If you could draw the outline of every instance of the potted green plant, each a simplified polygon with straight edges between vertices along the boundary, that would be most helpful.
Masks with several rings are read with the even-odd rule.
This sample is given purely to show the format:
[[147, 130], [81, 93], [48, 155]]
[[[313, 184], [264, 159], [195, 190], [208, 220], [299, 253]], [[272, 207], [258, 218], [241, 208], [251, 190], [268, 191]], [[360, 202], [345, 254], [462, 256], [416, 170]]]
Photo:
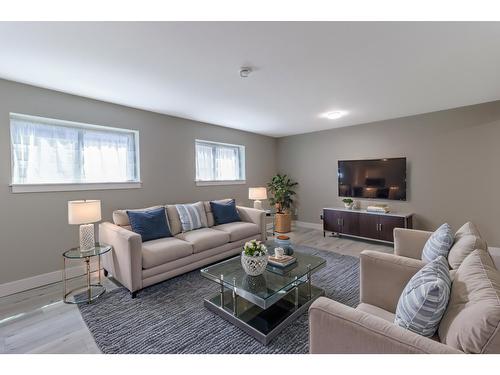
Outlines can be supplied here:
[[275, 222], [275, 231], [279, 233], [291, 232], [291, 216], [290, 209], [293, 203], [293, 196], [297, 194], [294, 189], [299, 183], [293, 181], [285, 174], [276, 174], [267, 185], [270, 193], [272, 196], [269, 200], [270, 204], [276, 207]]
[[352, 209], [354, 201], [350, 198], [345, 198], [341, 201], [344, 203], [345, 207], [345, 208]]

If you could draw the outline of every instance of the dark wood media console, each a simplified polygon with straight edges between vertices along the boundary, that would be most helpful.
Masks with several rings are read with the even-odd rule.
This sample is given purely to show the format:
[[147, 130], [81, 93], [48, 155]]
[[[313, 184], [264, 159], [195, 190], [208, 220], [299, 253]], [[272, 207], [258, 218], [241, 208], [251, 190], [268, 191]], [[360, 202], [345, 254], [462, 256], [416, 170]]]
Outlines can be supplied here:
[[353, 236], [373, 240], [394, 243], [393, 232], [394, 228], [412, 228], [412, 218], [413, 214], [383, 213], [369, 212], [365, 210], [358, 209], [328, 208], [324, 208], [322, 217], [323, 223], [324, 235], [328, 232], [339, 235]]

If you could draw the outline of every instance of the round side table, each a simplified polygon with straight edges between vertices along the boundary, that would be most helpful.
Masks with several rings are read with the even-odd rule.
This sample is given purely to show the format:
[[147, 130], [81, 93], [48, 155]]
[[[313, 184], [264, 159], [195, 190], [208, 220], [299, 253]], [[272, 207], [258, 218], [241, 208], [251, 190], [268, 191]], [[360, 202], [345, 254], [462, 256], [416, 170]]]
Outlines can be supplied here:
[[[105, 292], [105, 287], [101, 284], [100, 263], [100, 256], [105, 253], [111, 250], [111, 246], [103, 244], [96, 243], [94, 247], [88, 250], [82, 251], [79, 247], [68, 250], [63, 253], [63, 277], [64, 291], [63, 302], [72, 304], [89, 303], [95, 300]], [[85, 286], [68, 291], [67, 288], [66, 265], [66, 261], [71, 259], [76, 260], [84, 260], [86, 267], [86, 286]], [[98, 273], [99, 275], [97, 284], [91, 284], [90, 260], [93, 256], [98, 258]]]

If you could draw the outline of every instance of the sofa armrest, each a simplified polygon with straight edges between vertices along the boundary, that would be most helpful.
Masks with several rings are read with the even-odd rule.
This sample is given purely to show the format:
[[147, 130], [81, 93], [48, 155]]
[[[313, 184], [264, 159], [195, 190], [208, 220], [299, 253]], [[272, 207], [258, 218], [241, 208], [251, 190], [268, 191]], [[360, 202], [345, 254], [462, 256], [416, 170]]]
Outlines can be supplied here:
[[425, 265], [423, 261], [375, 251], [365, 250], [360, 253], [360, 302], [377, 306], [383, 309], [394, 313], [401, 294], [404, 288], [413, 275]]
[[355, 309], [324, 297], [319, 297], [311, 306], [309, 310], [309, 349], [311, 354], [348, 354], [352, 353], [367, 354], [387, 354], [434, 353], [438, 354], [453, 353], [460, 354], [460, 351], [436, 341], [404, 329], [378, 317]]
[[432, 232], [417, 230], [401, 228], [394, 228], [394, 254], [406, 257], [417, 259], [421, 259], [422, 255], [422, 251], [427, 241], [432, 234]]
[[136, 233], [108, 222], [104, 222], [99, 225], [99, 241], [111, 245], [114, 249], [102, 256], [103, 265], [106, 270], [110, 271], [114, 278], [132, 292], [142, 289], [142, 240], [140, 235]]
[[267, 237], [266, 222], [265, 217], [265, 211], [253, 208], [246, 207], [242, 206], [237, 206], [238, 212], [242, 220], [243, 221], [252, 223], [257, 224], [260, 229], [261, 239], [263, 241], [265, 241]]

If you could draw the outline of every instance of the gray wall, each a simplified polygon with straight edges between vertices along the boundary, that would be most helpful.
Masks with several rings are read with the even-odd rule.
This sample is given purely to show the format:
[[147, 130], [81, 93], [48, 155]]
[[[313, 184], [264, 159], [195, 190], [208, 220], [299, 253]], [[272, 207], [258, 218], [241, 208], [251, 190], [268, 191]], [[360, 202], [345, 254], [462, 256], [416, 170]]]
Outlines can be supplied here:
[[[280, 171], [289, 174], [299, 182], [297, 219], [306, 222], [320, 223], [319, 216], [322, 208], [343, 205], [337, 193], [337, 160], [342, 159], [375, 158], [407, 156], [408, 160], [408, 202], [385, 201], [395, 211], [412, 212], [416, 214], [415, 227], [430, 230], [446, 221], [456, 229], [467, 220], [475, 222], [491, 246], [500, 246], [500, 225], [499, 221], [500, 203], [500, 101], [495, 102], [420, 115], [282, 138], [278, 140], [278, 166]], [[362, 201], [364, 207], [370, 202]]]
[[[254, 134], [124, 107], [3, 80], [0, 81], [0, 207], [2, 211], [0, 218], [0, 284], [61, 269], [61, 252], [78, 244], [78, 228], [67, 224], [67, 201], [78, 199], [102, 199], [103, 220], [111, 220], [112, 209], [142, 207], [149, 205], [233, 197], [241, 204], [248, 205], [248, 186], [264, 186], [276, 170], [275, 139]], [[141, 174], [143, 185], [142, 189], [14, 194], [10, 190], [10, 172], [9, 112], [13, 112], [87, 123], [140, 130]], [[246, 185], [199, 187], [195, 186], [194, 138], [246, 145]]]

